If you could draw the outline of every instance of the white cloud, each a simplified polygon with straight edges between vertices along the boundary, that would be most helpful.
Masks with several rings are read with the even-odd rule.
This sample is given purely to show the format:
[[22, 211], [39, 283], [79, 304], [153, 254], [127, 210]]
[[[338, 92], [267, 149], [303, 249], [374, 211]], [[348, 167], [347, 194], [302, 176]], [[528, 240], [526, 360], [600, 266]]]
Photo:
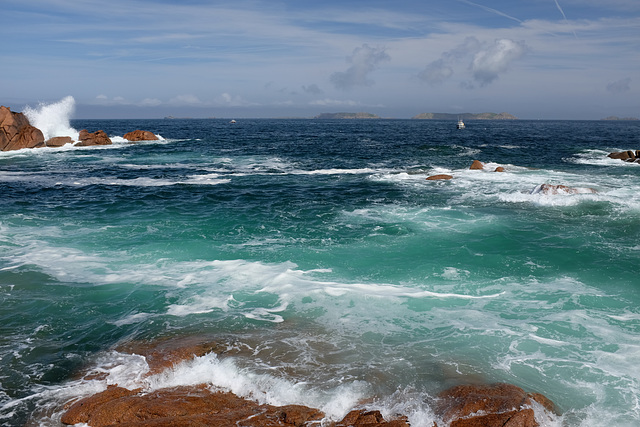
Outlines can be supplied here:
[[499, 74], [505, 72], [511, 63], [526, 53], [527, 48], [524, 43], [506, 39], [495, 40], [493, 45], [476, 53], [471, 66], [474, 79], [482, 86], [486, 85], [497, 79]]
[[[442, 53], [440, 58], [427, 65], [417, 76], [422, 80], [431, 84], [440, 84], [453, 76], [456, 68], [463, 68], [471, 71], [471, 76], [474, 81], [482, 86], [488, 85], [498, 78], [500, 74], [506, 72], [512, 62], [520, 58], [529, 50], [524, 42], [518, 42], [505, 38], [496, 40], [492, 43], [481, 43], [476, 37], [467, 37], [464, 41], [453, 49]], [[471, 88], [472, 84], [466, 82], [463, 86]]]
[[374, 82], [368, 79], [368, 75], [377, 69], [380, 62], [391, 60], [383, 48], [373, 48], [364, 43], [361, 47], [354, 49], [353, 54], [346, 60], [352, 64], [345, 72], [336, 72], [331, 75], [330, 80], [337, 89], [349, 89], [355, 86], [371, 86]]

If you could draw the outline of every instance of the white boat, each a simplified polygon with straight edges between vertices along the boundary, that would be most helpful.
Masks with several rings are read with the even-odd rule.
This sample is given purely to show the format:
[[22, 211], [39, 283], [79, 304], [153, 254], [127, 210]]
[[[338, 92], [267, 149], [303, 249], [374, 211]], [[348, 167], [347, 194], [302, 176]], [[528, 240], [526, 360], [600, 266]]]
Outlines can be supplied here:
[[456, 126], [458, 130], [459, 129], [464, 129], [465, 127], [465, 125], [462, 119], [460, 118], [459, 118]]
[[228, 123], [232, 123], [233, 124], [237, 122], [235, 121], [237, 120], [233, 119]]

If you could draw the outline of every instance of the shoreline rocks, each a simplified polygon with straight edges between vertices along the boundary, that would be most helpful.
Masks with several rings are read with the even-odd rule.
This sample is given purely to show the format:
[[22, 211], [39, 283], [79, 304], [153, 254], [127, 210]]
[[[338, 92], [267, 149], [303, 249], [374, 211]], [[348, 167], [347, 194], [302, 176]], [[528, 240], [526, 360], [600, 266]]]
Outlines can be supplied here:
[[[81, 130], [79, 134], [79, 141], [75, 142], [70, 136], [59, 136], [53, 137], [45, 141], [43, 132], [30, 124], [28, 118], [22, 113], [12, 112], [8, 107], [0, 106], [0, 151], [9, 151], [18, 150], [26, 148], [59, 147], [69, 144], [80, 147], [102, 145], [111, 145], [112, 141], [102, 129], [91, 133], [85, 129]], [[155, 134], [149, 131], [139, 130], [135, 130], [124, 135], [124, 139], [131, 141], [139, 141], [160, 140]]]
[[[129, 389], [110, 384], [106, 390], [68, 404], [60, 421], [66, 425], [84, 423], [94, 427], [122, 424], [132, 427], [155, 426], [212, 426], [281, 427], [285, 426], [308, 427], [323, 425], [334, 427], [410, 427], [408, 416], [404, 414], [396, 414], [385, 419], [381, 412], [360, 407], [349, 411], [341, 421], [328, 421], [320, 410], [302, 405], [277, 406], [259, 403], [204, 383], [199, 385], [170, 387], [153, 390]], [[432, 427], [468, 427], [481, 426], [538, 427], [533, 408], [536, 405], [551, 418], [556, 411], [555, 404], [541, 394], [529, 393], [514, 385], [500, 383], [496, 384], [458, 385], [438, 394], [433, 410], [437, 420]], [[173, 368], [176, 364], [218, 350], [224, 355], [226, 346], [196, 337], [171, 339], [153, 343], [130, 343], [125, 345], [129, 352], [142, 355], [148, 361], [151, 375]]]
[[17, 150], [25, 148], [36, 148], [45, 146], [44, 134], [38, 129], [30, 125], [28, 118], [22, 113], [11, 112], [9, 108], [4, 106], [0, 106], [0, 151], [8, 151]]

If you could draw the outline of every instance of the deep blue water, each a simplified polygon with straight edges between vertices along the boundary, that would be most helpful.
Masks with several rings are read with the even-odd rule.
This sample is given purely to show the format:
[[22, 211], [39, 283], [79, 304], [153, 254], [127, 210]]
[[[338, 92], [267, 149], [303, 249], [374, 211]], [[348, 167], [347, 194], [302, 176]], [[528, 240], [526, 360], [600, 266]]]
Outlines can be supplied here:
[[[433, 397], [443, 389], [460, 383], [506, 381], [551, 398], [563, 413], [555, 418], [537, 414], [542, 425], [585, 426], [640, 425], [640, 278], [640, 165], [607, 158], [608, 152], [640, 148], [639, 122], [571, 121], [470, 121], [465, 130], [455, 130], [455, 122], [406, 120], [238, 120], [179, 120], [71, 120], [73, 129], [105, 130], [115, 142], [112, 146], [29, 150], [0, 153], [0, 422], [4, 425], [40, 424], [58, 425], [63, 402], [102, 390], [110, 383], [149, 388], [207, 382], [271, 404], [299, 403], [320, 408], [335, 420], [366, 398], [385, 413], [407, 413], [413, 426], [431, 425]], [[203, 335], [238, 351], [232, 356], [211, 354], [162, 377], [140, 378], [147, 366], [141, 358], [114, 351], [125, 342]], [[134, 129], [150, 130], [163, 139], [129, 145], [121, 136]], [[543, 183], [575, 187], [577, 194], [531, 194]], [[90, 368], [108, 374], [106, 379], [78, 380], [78, 373]], [[454, 175], [451, 181], [426, 181], [426, 177], [440, 172]], [[474, 158], [485, 163], [484, 171], [468, 170]], [[507, 172], [492, 172], [501, 165]]]

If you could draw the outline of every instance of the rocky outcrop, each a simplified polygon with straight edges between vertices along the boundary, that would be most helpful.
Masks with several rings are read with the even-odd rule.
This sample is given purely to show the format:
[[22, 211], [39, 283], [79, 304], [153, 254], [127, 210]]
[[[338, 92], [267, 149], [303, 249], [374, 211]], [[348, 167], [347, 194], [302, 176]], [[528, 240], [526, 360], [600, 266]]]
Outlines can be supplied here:
[[[239, 425], [247, 427], [316, 427], [326, 415], [317, 409], [299, 405], [276, 406], [258, 403], [215, 388], [207, 384], [180, 386], [149, 391], [140, 389], [130, 390], [114, 385], [99, 393], [71, 403], [61, 418], [61, 423], [69, 425], [84, 423], [93, 427], [124, 425], [131, 427], [184, 427], [196, 425], [202, 426], [235, 427]], [[438, 420], [432, 427], [477, 427], [537, 427], [533, 409], [534, 403], [541, 405], [550, 414], [556, 411], [553, 402], [542, 395], [527, 393], [517, 386], [501, 383], [489, 385], [458, 385], [439, 394], [433, 410]], [[216, 342], [196, 337], [184, 337], [153, 342], [129, 342], [117, 350], [142, 355], [149, 364], [149, 375], [157, 374], [166, 369], [171, 369], [175, 364], [213, 351], [219, 354], [236, 351]], [[378, 410], [354, 409], [340, 421], [332, 422], [322, 421], [325, 425], [335, 427], [411, 427], [407, 416], [400, 414], [385, 419]]]
[[477, 160], [472, 161], [472, 165], [470, 167], [471, 170], [481, 170], [484, 168], [484, 164], [481, 162]]
[[99, 130], [90, 134], [85, 128], [79, 132], [79, 142], [74, 145], [77, 146], [87, 146], [106, 145], [110, 145], [113, 143], [108, 136], [103, 130]]
[[444, 174], [438, 174], [436, 175], [430, 176], [425, 179], [428, 180], [449, 180], [453, 178], [453, 176], [452, 175]]
[[442, 392], [439, 396], [436, 412], [442, 419], [452, 427], [478, 427], [483, 426], [522, 427], [535, 427], [539, 426], [534, 416], [533, 401], [537, 402], [550, 412], [554, 412], [555, 408], [552, 402], [540, 394], [528, 394], [522, 389], [514, 385], [500, 383], [489, 385], [460, 385]]
[[[71, 405], [61, 418], [63, 424], [71, 425], [81, 423], [97, 427], [122, 424], [132, 427], [153, 426], [226, 426], [233, 427], [239, 425], [250, 427], [315, 426], [325, 415], [319, 410], [299, 405], [276, 406], [257, 403], [237, 396], [232, 393], [213, 390], [205, 384], [197, 386], [184, 386], [162, 389], [151, 392], [143, 392], [139, 389], [131, 390], [116, 386], [110, 386], [104, 391], [78, 401]], [[543, 395], [528, 393], [514, 385], [500, 383], [489, 385], [460, 385], [440, 393], [434, 411], [444, 425], [455, 427], [539, 427], [533, 409], [534, 401], [550, 413], [556, 412], [555, 405]], [[408, 417], [400, 415], [386, 421], [379, 411], [352, 410], [341, 421], [330, 424], [336, 427], [409, 427]]]
[[61, 422], [68, 425], [84, 423], [94, 427], [100, 427], [118, 424], [125, 424], [130, 427], [155, 426], [222, 426], [236, 427], [237, 425], [263, 427], [302, 426], [308, 422], [322, 419], [324, 415], [318, 410], [296, 405], [279, 407], [259, 404], [239, 397], [229, 392], [212, 391], [205, 385], [190, 387], [178, 387], [162, 389], [149, 393], [143, 393], [139, 390], [130, 391], [113, 385], [103, 392], [79, 401], [72, 405], [62, 417]]
[[30, 125], [29, 121], [25, 115], [20, 113], [11, 112], [8, 107], [0, 106], [0, 151], [6, 151], [17, 150], [25, 148], [36, 148], [44, 146], [44, 135], [40, 130]]
[[627, 151], [615, 152], [610, 153], [607, 157], [614, 159], [622, 160], [628, 162], [635, 162], [640, 163], [640, 150], [632, 151], [631, 149]]
[[149, 131], [139, 130], [134, 130], [136, 131], [129, 132], [124, 135], [123, 138], [130, 141], [141, 141], [154, 140], [158, 140], [158, 137], [153, 133]]

